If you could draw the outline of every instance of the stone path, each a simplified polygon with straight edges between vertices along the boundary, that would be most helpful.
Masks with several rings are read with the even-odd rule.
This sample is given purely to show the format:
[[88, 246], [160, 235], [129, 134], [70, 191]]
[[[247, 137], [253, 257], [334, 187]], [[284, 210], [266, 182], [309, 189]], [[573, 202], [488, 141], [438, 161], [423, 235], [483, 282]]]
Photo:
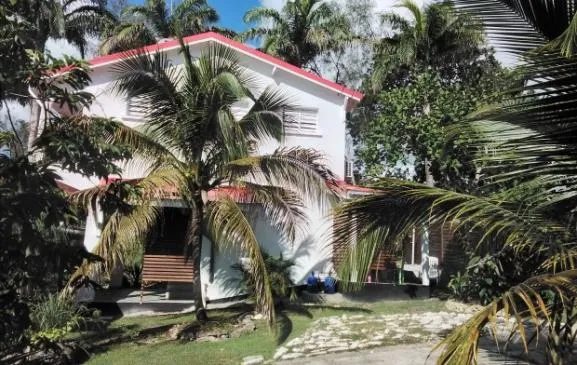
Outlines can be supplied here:
[[[311, 357], [305, 359], [285, 360], [275, 362], [276, 365], [299, 365], [303, 364], [310, 365], [394, 365], [434, 365], [438, 355], [434, 354], [428, 358], [431, 348], [431, 344], [414, 344], [412, 345], [402, 345], [382, 347], [368, 350], [325, 355], [321, 356]], [[480, 350], [479, 355], [479, 365], [528, 365], [528, 363], [516, 360], [507, 359], [501, 355], [490, 353], [484, 350]]]
[[324, 355], [330, 353], [360, 350], [379, 346], [418, 343], [426, 343], [430, 344], [435, 343], [440, 339], [440, 334], [447, 332], [465, 321], [469, 318], [469, 314], [449, 312], [428, 312], [424, 313], [385, 315], [347, 315], [327, 317], [316, 320], [304, 334], [291, 340], [283, 346], [278, 348], [274, 356], [274, 360], [287, 360], [305, 357]]

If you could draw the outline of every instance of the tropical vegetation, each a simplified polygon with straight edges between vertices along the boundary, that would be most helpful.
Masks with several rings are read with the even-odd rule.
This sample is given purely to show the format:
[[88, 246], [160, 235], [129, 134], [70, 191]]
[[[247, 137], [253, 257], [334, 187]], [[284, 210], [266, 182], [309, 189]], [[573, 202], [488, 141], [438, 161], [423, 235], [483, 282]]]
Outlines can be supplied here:
[[162, 39], [173, 38], [179, 34], [186, 35], [192, 35], [210, 31], [217, 31], [233, 36], [233, 32], [216, 26], [219, 17], [215, 9], [208, 5], [207, 0], [187, 0], [180, 2], [173, 8], [172, 1], [170, 8], [164, 0], [146, 0], [143, 5], [133, 5], [124, 7], [121, 12], [119, 23], [109, 27], [103, 34], [103, 40], [100, 44], [99, 49], [100, 54], [107, 54], [129, 50], [152, 44]]
[[522, 75], [528, 81], [502, 103], [481, 110], [454, 127], [448, 139], [466, 132], [471, 139], [469, 150], [473, 152], [481, 183], [480, 190], [473, 195], [404, 181], [383, 179], [375, 184], [376, 194], [344, 204], [336, 214], [338, 238], [351, 241], [350, 231], [356, 230], [358, 239], [340, 273], [344, 279], [353, 274], [363, 276], [377, 247], [394, 245], [414, 227], [425, 227], [431, 223], [445, 224], [468, 237], [480, 251], [490, 244], [511, 256], [515, 265], [523, 265], [524, 274], [500, 290], [488, 304], [467, 322], [450, 333], [442, 345], [441, 364], [475, 364], [481, 331], [486, 326], [494, 330], [498, 312], [516, 321], [512, 329], [526, 347], [539, 337], [527, 335], [529, 327], [546, 328], [547, 362], [551, 364], [570, 364], [574, 337], [576, 287], [574, 209], [575, 205], [574, 140], [575, 119], [573, 104], [575, 99], [573, 83], [575, 70], [573, 55], [575, 11], [572, 2], [532, 0], [523, 2], [491, 0], [484, 1], [458, 0], [457, 10], [468, 13], [484, 24], [498, 48], [515, 54], [523, 60]]
[[[10, 149], [10, 156], [0, 154], [0, 267], [0, 361], [17, 362], [22, 351], [44, 351], [86, 321], [88, 313], [71, 302], [67, 290], [104, 276], [119, 263], [130, 261], [162, 217], [159, 199], [179, 199], [189, 212], [185, 253], [192, 262], [197, 320], [207, 319], [200, 287], [200, 259], [203, 239], [226, 249], [240, 250], [250, 261], [242, 268], [246, 286], [254, 293], [256, 310], [264, 314], [270, 326], [275, 320], [275, 297], [288, 294], [292, 261], [272, 257], [261, 251], [246, 205], [260, 204], [262, 216], [291, 242], [306, 225], [304, 206], [330, 202], [335, 177], [323, 164], [321, 154], [308, 148], [278, 149], [269, 155], [258, 155], [256, 145], [265, 139], [283, 142], [283, 113], [296, 105], [275, 86], [259, 85], [228, 48], [212, 47], [193, 60], [181, 37], [210, 30], [232, 33], [216, 27], [218, 13], [204, 0], [184, 0], [171, 10], [164, 0], [146, 0], [142, 6], [128, 6], [119, 0], [112, 15], [103, 1], [22, 0], [0, 3], [0, 101], [2, 108], [0, 146]], [[260, 42], [260, 49], [290, 63], [341, 82], [362, 82], [367, 97], [348, 123], [358, 154], [357, 176], [374, 187], [374, 194], [341, 204], [335, 211], [335, 240], [349, 245], [349, 256], [340, 268], [339, 278], [345, 282], [366, 275], [377, 251], [396, 249], [409, 232], [436, 224], [449, 227], [464, 244], [471, 258], [466, 269], [448, 283], [455, 296], [485, 305], [482, 310], [444, 339], [439, 364], [475, 364], [481, 331], [495, 329], [500, 313], [517, 324], [512, 330], [526, 347], [538, 338], [528, 336], [531, 327], [543, 329], [548, 364], [569, 364], [575, 337], [577, 283], [575, 213], [575, 80], [576, 14], [573, 0], [457, 0], [440, 2], [421, 8], [409, 0], [398, 3], [406, 15], [384, 13], [379, 31], [355, 23], [372, 19], [369, 0], [354, 0], [343, 9], [335, 3], [316, 0], [288, 1], [280, 11], [262, 7], [251, 10], [244, 17], [250, 28], [238, 38]], [[179, 37], [183, 67], [173, 68], [164, 54], [131, 54], [115, 66], [114, 92], [127, 99], [144, 116], [146, 128], [131, 129], [117, 121], [81, 115], [95, 97], [82, 90], [91, 82], [86, 64], [67, 56], [58, 61], [46, 54], [48, 39], [67, 40], [83, 55], [89, 51], [91, 39], [101, 39], [100, 51], [105, 54], [135, 48], [170, 37]], [[132, 164], [147, 168], [145, 176], [132, 180], [118, 180], [68, 197], [60, 190], [55, 168], [103, 178], [120, 174]], [[101, 239], [92, 255], [85, 251], [79, 240], [85, 215], [98, 201], [105, 215]], [[34, 137], [27, 142], [20, 123], [12, 117], [10, 101], [34, 105], [30, 129]], [[518, 57], [522, 65], [511, 72], [500, 66], [487, 40], [499, 50]], [[365, 61], [362, 67], [344, 62], [358, 43]], [[402, 162], [416, 166], [414, 175], [395, 172]], [[326, 60], [336, 58], [334, 75], [326, 72]], [[57, 114], [49, 104], [61, 105]], [[343, 74], [350, 68], [356, 76]]]
[[485, 45], [481, 26], [467, 15], [456, 14], [450, 4], [445, 2], [432, 4], [421, 9], [412, 0], [405, 0], [396, 7], [409, 14], [406, 18], [391, 12], [382, 15], [382, 21], [393, 29], [393, 34], [380, 40], [375, 46], [372, 75], [366, 81], [366, 97], [349, 122], [349, 130], [357, 145], [357, 168], [362, 171], [362, 177], [366, 180], [387, 176], [410, 178], [414, 173], [419, 181], [462, 189], [471, 189], [477, 180], [477, 172], [466, 146], [466, 136], [456, 140], [449, 147], [445, 141], [449, 127], [485, 103], [497, 101], [500, 96], [497, 92], [506, 87], [509, 77], [496, 60], [491, 49]]
[[244, 17], [244, 21], [253, 27], [237, 36], [242, 41], [257, 39], [262, 42], [260, 49], [264, 52], [280, 58], [298, 67], [308, 69], [321, 75], [321, 69], [317, 57], [342, 48], [346, 43], [351, 41], [351, 25], [347, 19], [336, 4], [319, 0], [297, 0], [287, 2], [280, 12], [272, 8], [260, 7], [248, 11]]

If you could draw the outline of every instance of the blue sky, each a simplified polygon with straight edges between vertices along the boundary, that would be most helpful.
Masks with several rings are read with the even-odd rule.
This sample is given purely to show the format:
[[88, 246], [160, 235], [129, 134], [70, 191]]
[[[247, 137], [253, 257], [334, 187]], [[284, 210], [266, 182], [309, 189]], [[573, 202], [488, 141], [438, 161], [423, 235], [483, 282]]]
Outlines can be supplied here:
[[[260, 0], [209, 0], [208, 2], [212, 7], [216, 9], [221, 19], [220, 21], [220, 25], [236, 31], [242, 31], [246, 29], [246, 25], [243, 23], [242, 19], [246, 11], [255, 7], [262, 5]], [[130, 3], [137, 4], [142, 4], [145, 0], [134, 0]], [[173, 0], [174, 5], [180, 1], [178, 0]], [[170, 0], [166, 0], [166, 4], [170, 4]]]
[[259, 0], [209, 0], [209, 4], [216, 9], [220, 16], [221, 20], [220, 22], [222, 26], [230, 28], [236, 31], [243, 31], [246, 27], [242, 20], [245, 13], [248, 10], [261, 5]]

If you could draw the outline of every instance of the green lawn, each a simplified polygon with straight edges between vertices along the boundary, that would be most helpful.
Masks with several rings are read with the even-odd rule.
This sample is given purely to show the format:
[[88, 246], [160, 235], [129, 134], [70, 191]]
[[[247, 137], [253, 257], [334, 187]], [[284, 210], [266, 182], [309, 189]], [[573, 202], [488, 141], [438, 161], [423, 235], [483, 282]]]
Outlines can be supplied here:
[[[106, 352], [94, 356], [88, 363], [92, 365], [105, 364], [183, 364], [200, 365], [219, 364], [226, 365], [230, 364], [238, 365], [243, 357], [260, 354], [271, 359], [279, 342], [285, 342], [303, 333], [315, 319], [328, 316], [347, 314], [383, 314], [410, 313], [428, 311], [440, 311], [443, 307], [443, 302], [436, 300], [413, 300], [411, 301], [391, 301], [347, 307], [343, 306], [319, 307], [308, 307], [304, 310], [285, 311], [279, 314], [280, 329], [276, 333], [268, 330], [264, 322], [259, 323], [257, 330], [252, 333], [236, 338], [213, 342], [169, 342], [154, 344], [145, 344], [125, 343], [112, 347]], [[188, 314], [179, 316], [146, 317], [119, 319], [110, 326], [111, 330], [122, 330], [135, 331], [156, 326], [190, 321], [194, 317]], [[224, 311], [210, 311], [211, 319], [224, 319], [235, 314], [232, 310]]]

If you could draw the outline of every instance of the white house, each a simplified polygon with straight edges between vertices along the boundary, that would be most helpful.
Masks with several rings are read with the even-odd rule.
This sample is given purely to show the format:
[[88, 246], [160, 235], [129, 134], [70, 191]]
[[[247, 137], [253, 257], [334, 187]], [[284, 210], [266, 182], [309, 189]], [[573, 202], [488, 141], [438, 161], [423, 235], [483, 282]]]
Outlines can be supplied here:
[[[287, 147], [298, 146], [317, 149], [325, 156], [327, 165], [342, 181], [344, 194], [366, 193], [366, 190], [346, 183], [352, 175], [352, 149], [348, 146], [345, 125], [346, 115], [362, 100], [362, 94], [308, 72], [240, 43], [215, 33], [205, 33], [184, 38], [193, 56], [199, 55], [201, 51], [212, 43], [217, 43], [235, 50], [242, 66], [259, 78], [262, 84], [275, 85], [293, 97], [299, 107], [291, 119], [292, 123], [285, 125], [286, 138], [283, 143]], [[332, 265], [332, 250], [330, 244], [331, 221], [328, 217], [328, 212], [312, 206], [308, 209], [309, 225], [306, 231], [291, 244], [284, 242], [271, 226], [260, 220], [254, 222], [258, 240], [262, 246], [269, 254], [293, 259], [296, 263], [293, 272], [294, 281], [302, 284], [311, 271], [327, 272]], [[92, 84], [85, 89], [97, 97], [88, 113], [92, 115], [118, 119], [132, 128], [145, 122], [141, 116], [132, 109], [130, 103], [109, 92], [109, 86], [114, 80], [113, 66], [123, 59], [125, 54], [114, 54], [90, 60]], [[237, 274], [230, 266], [240, 261], [239, 253], [219, 252], [211, 247], [211, 243], [206, 238], [202, 250], [202, 280], [205, 297], [209, 300], [217, 300], [238, 294], [237, 288], [230, 285], [229, 279]], [[182, 64], [177, 40], [170, 40], [144, 48], [147, 53], [164, 52], [173, 65], [177, 66]], [[84, 244], [90, 251], [98, 241], [100, 233], [98, 222], [101, 218], [90, 214], [87, 221]], [[60, 171], [64, 183], [78, 189], [85, 189], [101, 183], [96, 178], [90, 179], [64, 171]], [[270, 152], [279, 147], [277, 143], [268, 142], [258, 146], [260, 154]], [[138, 171], [124, 171], [122, 179], [141, 178]], [[178, 207], [176, 202], [167, 202], [167, 206]], [[244, 106], [239, 107], [240, 114]]]

